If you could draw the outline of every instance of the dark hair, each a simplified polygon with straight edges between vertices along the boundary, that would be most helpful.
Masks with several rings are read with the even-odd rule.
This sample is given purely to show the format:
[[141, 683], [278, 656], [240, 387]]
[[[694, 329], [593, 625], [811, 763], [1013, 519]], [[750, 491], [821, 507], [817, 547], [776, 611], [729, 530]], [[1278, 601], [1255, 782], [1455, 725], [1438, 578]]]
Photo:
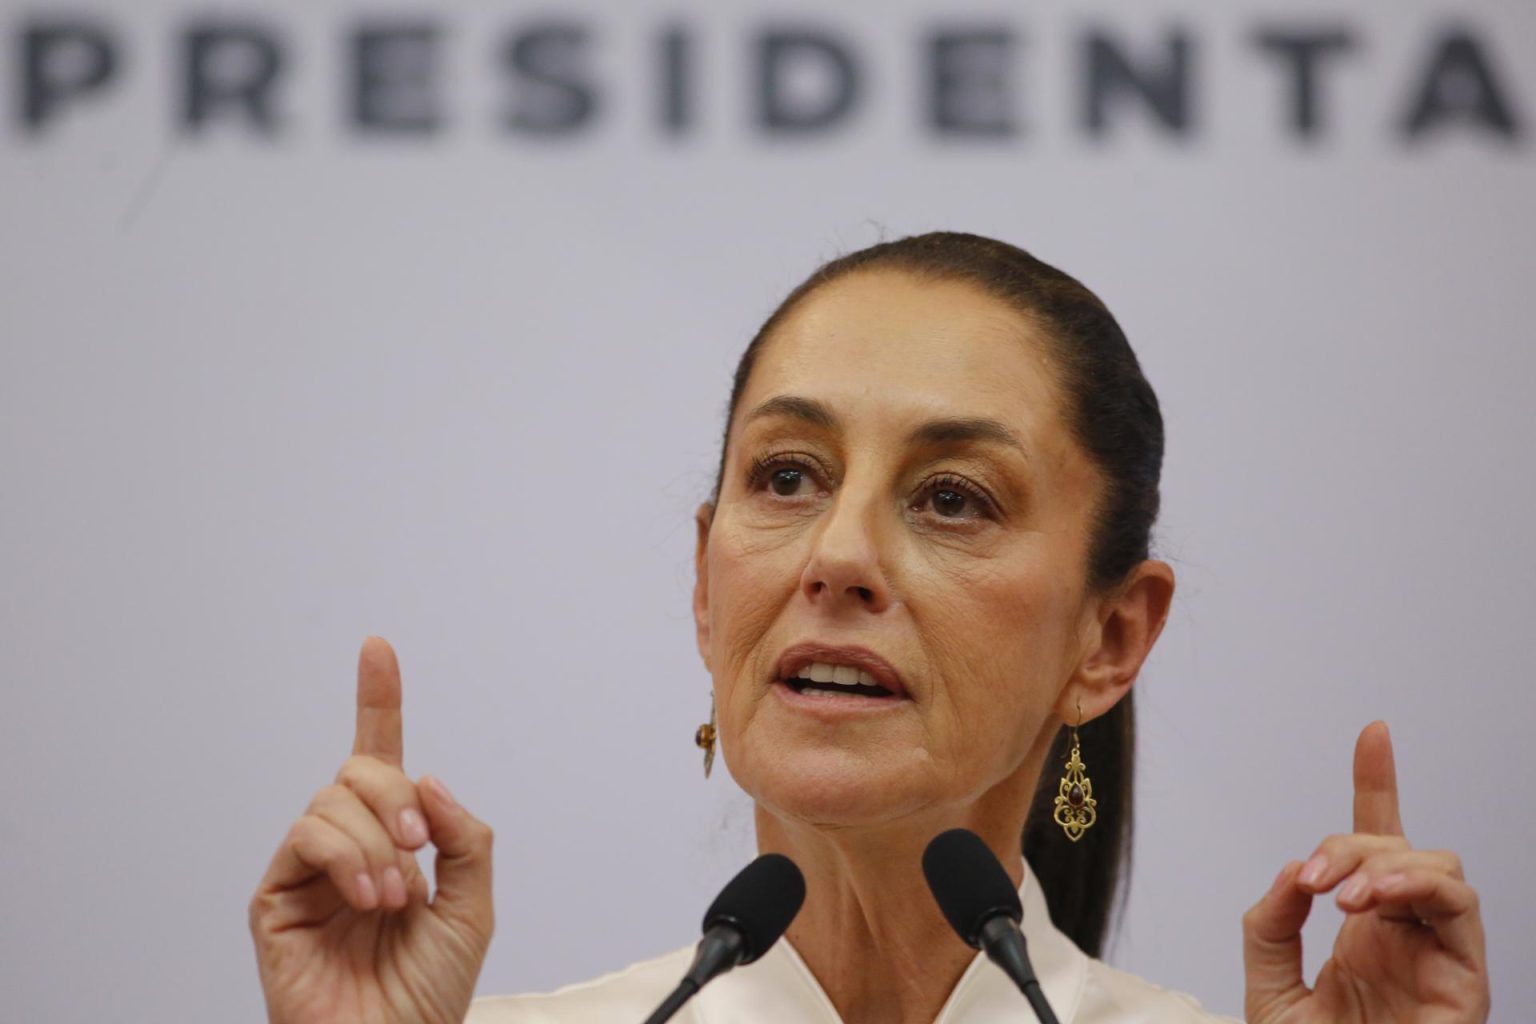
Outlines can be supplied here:
[[[743, 352], [734, 376], [713, 499], [718, 502], [732, 420], [764, 341], [800, 301], [819, 287], [862, 269], [895, 269], [926, 279], [970, 283], [1010, 306], [1042, 331], [1048, 343], [1075, 440], [1101, 471], [1106, 486], [1092, 513], [1093, 531], [1085, 574], [1090, 591], [1101, 593], [1117, 585], [1149, 554], [1152, 528], [1157, 516], [1164, 433], [1158, 402], [1117, 322], [1101, 301], [1077, 280], [1012, 245], [970, 233], [935, 232], [877, 244], [826, 263], [793, 290], [769, 317]], [[1054, 923], [1091, 956], [1101, 955], [1112, 917], [1123, 903], [1129, 876], [1133, 822], [1135, 732], [1132, 696], [1128, 693], [1109, 712], [1079, 728], [1082, 753], [1098, 797], [1098, 824], [1074, 844], [1053, 821], [1056, 784], [1052, 768], [1067, 761], [1071, 730], [1064, 726], [1054, 740], [1021, 837], [1023, 851], [1042, 887]]]

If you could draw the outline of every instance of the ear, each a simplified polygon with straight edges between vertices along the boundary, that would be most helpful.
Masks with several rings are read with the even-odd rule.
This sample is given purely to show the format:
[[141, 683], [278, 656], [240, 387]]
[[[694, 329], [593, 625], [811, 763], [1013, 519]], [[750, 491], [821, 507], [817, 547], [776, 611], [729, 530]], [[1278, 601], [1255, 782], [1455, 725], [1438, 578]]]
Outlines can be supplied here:
[[1077, 723], [1080, 705], [1083, 722], [1104, 714], [1128, 693], [1167, 620], [1175, 587], [1174, 571], [1166, 562], [1145, 559], [1123, 583], [1099, 601], [1078, 667], [1060, 696], [1055, 712], [1068, 725]]
[[696, 530], [695, 579], [692, 604], [696, 628], [696, 639], [700, 655], [707, 670], [709, 666], [710, 637], [709, 630], [707, 550], [710, 526], [714, 515], [714, 505], [708, 502], [700, 503], [695, 515]]

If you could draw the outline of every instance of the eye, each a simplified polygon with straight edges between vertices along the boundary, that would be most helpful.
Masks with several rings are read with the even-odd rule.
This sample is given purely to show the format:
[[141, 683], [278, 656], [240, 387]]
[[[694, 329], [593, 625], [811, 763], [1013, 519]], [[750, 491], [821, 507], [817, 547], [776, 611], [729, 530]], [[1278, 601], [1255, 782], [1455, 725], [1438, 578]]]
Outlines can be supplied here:
[[805, 457], [780, 454], [754, 460], [748, 476], [749, 489], [756, 491], [766, 491], [777, 497], [787, 498], [802, 497], [814, 493], [818, 487], [819, 468], [809, 463]]
[[913, 506], [914, 510], [921, 511], [927, 504], [939, 518], [962, 521], [994, 517], [995, 507], [986, 494], [976, 485], [962, 478], [953, 476], [941, 476], [928, 482], [922, 490]]
[[769, 487], [777, 494], [781, 496], [792, 496], [797, 493], [804, 478], [804, 472], [797, 468], [784, 467], [773, 471], [769, 478]]
[[935, 491], [932, 498], [934, 510], [944, 517], [955, 517], [960, 515], [964, 512], [967, 502], [967, 496], [958, 491], [950, 489]]

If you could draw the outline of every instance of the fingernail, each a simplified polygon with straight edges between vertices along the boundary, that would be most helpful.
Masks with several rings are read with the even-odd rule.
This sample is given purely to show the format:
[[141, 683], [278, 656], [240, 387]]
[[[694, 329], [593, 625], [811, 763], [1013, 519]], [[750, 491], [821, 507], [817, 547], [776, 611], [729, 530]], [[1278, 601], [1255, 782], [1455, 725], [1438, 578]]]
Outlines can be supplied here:
[[1370, 887], [1370, 880], [1364, 876], [1356, 875], [1349, 880], [1340, 892], [1339, 899], [1341, 903], [1357, 903], [1361, 901]]
[[456, 809], [458, 805], [453, 796], [442, 781], [434, 776], [429, 778], [428, 782], [434, 791], [449, 808]]
[[356, 877], [356, 884], [359, 899], [365, 909], [374, 909], [378, 904], [378, 891], [370, 874], [366, 872], [359, 872]]
[[1407, 876], [1402, 873], [1394, 873], [1383, 876], [1375, 881], [1375, 887], [1378, 892], [1388, 892], [1399, 887], [1405, 880]]
[[1273, 880], [1270, 891], [1274, 891], [1279, 889], [1283, 881], [1294, 865], [1295, 862], [1288, 862], [1279, 872]]
[[420, 814], [412, 808], [404, 808], [399, 815], [399, 828], [402, 836], [407, 844], [413, 848], [424, 844], [428, 838], [428, 831], [425, 823]]
[[1326, 857], [1322, 854], [1315, 854], [1304, 866], [1299, 877], [1300, 882], [1309, 885], [1315, 885], [1320, 882], [1327, 870], [1328, 865]]
[[407, 901], [407, 894], [403, 877], [398, 868], [392, 865], [383, 871], [382, 882], [383, 899], [386, 906], [396, 908], [404, 906]]

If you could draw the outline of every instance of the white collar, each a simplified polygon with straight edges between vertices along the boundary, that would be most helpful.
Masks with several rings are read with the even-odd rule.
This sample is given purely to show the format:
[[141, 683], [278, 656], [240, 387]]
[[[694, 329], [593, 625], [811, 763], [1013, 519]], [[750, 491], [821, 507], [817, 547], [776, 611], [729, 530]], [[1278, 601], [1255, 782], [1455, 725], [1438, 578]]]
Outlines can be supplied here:
[[[812, 1024], [843, 1024], [834, 1007], [806, 964], [786, 939], [782, 939], [757, 962], [729, 973], [702, 990], [692, 1003], [699, 1024], [737, 1024], [744, 1021], [779, 1021]], [[1026, 863], [1020, 895], [1024, 909], [1023, 926], [1029, 954], [1045, 995], [1062, 1024], [1071, 1024], [1078, 1010], [1087, 973], [1087, 957], [1051, 922], [1044, 897]], [[933, 1024], [967, 1024], [1005, 1020], [1031, 1021], [1033, 1017], [1024, 998], [1000, 969], [979, 952], [966, 968]]]

